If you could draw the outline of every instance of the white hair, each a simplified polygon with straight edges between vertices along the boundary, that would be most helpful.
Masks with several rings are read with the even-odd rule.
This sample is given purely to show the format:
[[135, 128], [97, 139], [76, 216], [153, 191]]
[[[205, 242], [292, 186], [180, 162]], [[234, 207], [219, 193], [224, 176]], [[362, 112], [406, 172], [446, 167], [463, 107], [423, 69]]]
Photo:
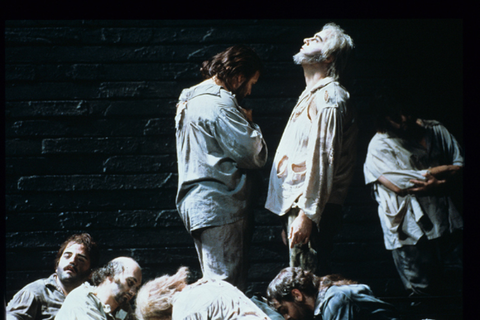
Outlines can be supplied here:
[[333, 77], [335, 79], [339, 79], [339, 73], [342, 72], [345, 67], [349, 53], [355, 47], [352, 39], [349, 35], [345, 34], [344, 30], [334, 23], [327, 23], [322, 29], [321, 31], [327, 31], [327, 35], [325, 39], [325, 46], [321, 53], [314, 55], [307, 55], [302, 52], [300, 52], [293, 56], [293, 59], [296, 64], [309, 64], [321, 62], [325, 60], [330, 56], [334, 58], [327, 72], [327, 76]]

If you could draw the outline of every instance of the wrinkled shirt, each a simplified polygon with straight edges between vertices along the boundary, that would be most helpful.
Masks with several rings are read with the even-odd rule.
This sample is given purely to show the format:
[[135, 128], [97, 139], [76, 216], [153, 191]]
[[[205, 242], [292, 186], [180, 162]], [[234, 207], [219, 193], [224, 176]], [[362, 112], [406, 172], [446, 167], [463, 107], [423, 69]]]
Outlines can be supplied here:
[[209, 79], [195, 86], [182, 91], [177, 105], [176, 122], [176, 140], [178, 167], [178, 187], [176, 201], [177, 209], [188, 231], [192, 231], [204, 227], [219, 226], [235, 222], [246, 217], [251, 200], [250, 188], [252, 169], [259, 169], [264, 165], [267, 159], [267, 147], [260, 129], [258, 125], [248, 121], [242, 113], [234, 94], [215, 84], [213, 80]]
[[270, 175], [268, 192], [265, 207], [272, 212], [279, 215], [283, 215], [293, 207], [300, 207], [312, 221], [318, 224], [326, 203], [343, 204], [353, 175], [356, 152], [356, 138], [358, 130], [352, 111], [346, 106], [350, 95], [342, 86], [331, 77], [321, 79], [311, 90], [305, 89], [293, 110], [285, 129], [275, 155]]
[[57, 314], [55, 320], [134, 320], [135, 318], [128, 304], [126, 307], [127, 311], [120, 309], [113, 316], [110, 306], [101, 302], [94, 293], [95, 286], [90, 285], [87, 281], [70, 292], [66, 298], [61, 308]]
[[8, 305], [6, 309], [7, 320], [26, 319], [54, 319], [57, 313], [65, 299], [65, 296], [62, 289], [56, 284], [56, 274], [52, 274], [49, 278], [40, 279], [29, 284], [16, 293]]
[[398, 319], [395, 315], [393, 306], [375, 297], [369, 286], [362, 284], [354, 284], [350, 285], [332, 286], [323, 294], [318, 294], [314, 309], [314, 319], [329, 320], [349, 320], [366, 319], [389, 320]]
[[[364, 169], [365, 180], [366, 184], [373, 184], [373, 189], [378, 205], [378, 213], [383, 231], [386, 249], [391, 250], [407, 245], [414, 245], [424, 234], [429, 239], [434, 239], [454, 230], [463, 228], [463, 219], [455, 207], [449, 195], [421, 195], [409, 194], [403, 197], [397, 194], [381, 184], [377, 179], [382, 175], [400, 189], [405, 189], [414, 186], [410, 179], [425, 180], [424, 174], [432, 167], [443, 165], [451, 165], [464, 166], [464, 159], [460, 148], [456, 140], [443, 125], [436, 121], [421, 120], [422, 126], [426, 129], [425, 138], [427, 147], [425, 149], [420, 143], [405, 140], [397, 137], [392, 133], [376, 133], [369, 144]], [[428, 218], [431, 223], [424, 224], [422, 219]]]
[[226, 319], [231, 320], [271, 320], [261, 309], [238, 289], [229, 283], [220, 280], [212, 279], [207, 280], [202, 279], [187, 287], [175, 295], [172, 302], [173, 306], [172, 311], [172, 320], [222, 320]]

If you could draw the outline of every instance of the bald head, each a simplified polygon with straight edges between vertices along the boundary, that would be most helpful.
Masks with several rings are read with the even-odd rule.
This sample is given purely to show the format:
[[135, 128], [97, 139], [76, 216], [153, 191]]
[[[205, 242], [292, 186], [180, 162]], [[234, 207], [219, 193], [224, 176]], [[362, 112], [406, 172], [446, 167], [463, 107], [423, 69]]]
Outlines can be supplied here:
[[142, 273], [141, 268], [137, 262], [133, 259], [129, 257], [117, 257], [109, 262], [103, 267], [96, 270], [92, 275], [92, 280], [94, 285], [98, 286], [108, 278], [106, 277], [114, 277], [122, 273], [128, 272], [135, 275], [135, 277], [141, 281]]
[[97, 297], [105, 304], [110, 305], [111, 309], [114, 310], [128, 304], [135, 295], [141, 285], [142, 279], [142, 274], [140, 266], [134, 259], [127, 257], [119, 257], [112, 260], [105, 266], [95, 271], [92, 277], [92, 279], [97, 287], [96, 292]]

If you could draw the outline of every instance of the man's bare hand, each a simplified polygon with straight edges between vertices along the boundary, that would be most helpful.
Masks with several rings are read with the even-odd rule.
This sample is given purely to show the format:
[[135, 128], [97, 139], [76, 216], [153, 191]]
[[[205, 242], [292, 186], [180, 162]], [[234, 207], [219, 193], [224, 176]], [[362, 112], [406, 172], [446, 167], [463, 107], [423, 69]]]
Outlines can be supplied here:
[[426, 177], [425, 181], [413, 179], [409, 181], [414, 184], [414, 187], [409, 188], [407, 189], [407, 193], [427, 193], [434, 190], [438, 187], [445, 183], [445, 180], [439, 180], [429, 173], [426, 173], [422, 175]]
[[290, 230], [289, 234], [290, 244], [290, 248], [293, 248], [294, 245], [299, 243], [303, 244], [307, 243], [310, 237], [313, 223], [311, 219], [310, 220], [301, 209], [298, 215], [292, 224]]

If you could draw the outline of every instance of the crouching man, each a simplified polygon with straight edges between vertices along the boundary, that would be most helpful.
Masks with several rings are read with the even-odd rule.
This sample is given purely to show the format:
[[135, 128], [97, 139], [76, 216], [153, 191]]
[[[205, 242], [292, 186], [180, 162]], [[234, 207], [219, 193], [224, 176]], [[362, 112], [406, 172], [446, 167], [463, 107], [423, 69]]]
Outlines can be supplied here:
[[271, 320], [268, 316], [237, 288], [225, 281], [218, 279], [209, 279], [203, 278], [192, 284], [187, 284], [188, 268], [182, 266], [174, 276], [165, 275], [147, 282], [139, 291], [136, 301], [136, 315], [139, 320], [182, 320], [187, 319], [218, 320]]
[[337, 275], [328, 275], [320, 278], [311, 272], [297, 267], [290, 267], [282, 270], [267, 287], [267, 302], [288, 320], [318, 319], [325, 320], [349, 320], [368, 319], [387, 320], [397, 319], [391, 305], [375, 298], [370, 288], [366, 285], [357, 283]]

